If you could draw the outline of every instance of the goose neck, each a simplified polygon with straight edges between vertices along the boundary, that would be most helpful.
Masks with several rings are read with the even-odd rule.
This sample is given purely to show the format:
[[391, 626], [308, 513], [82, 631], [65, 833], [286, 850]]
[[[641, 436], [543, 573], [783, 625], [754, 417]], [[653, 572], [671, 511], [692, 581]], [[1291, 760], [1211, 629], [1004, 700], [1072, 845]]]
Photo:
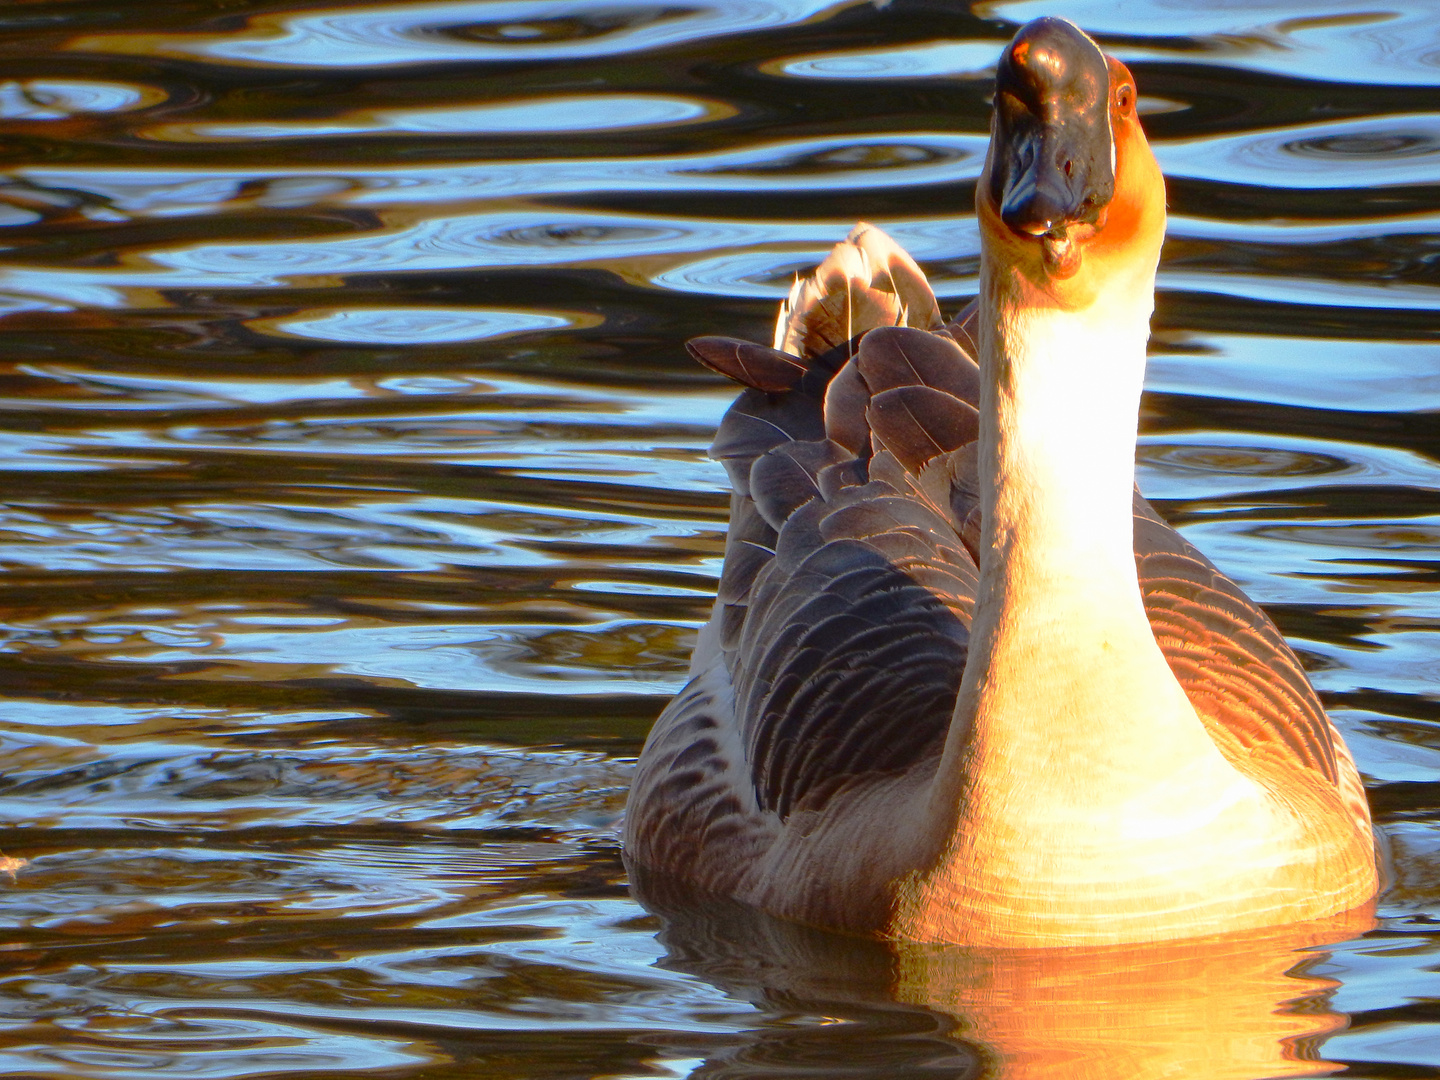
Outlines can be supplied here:
[[1003, 273], [987, 271], [982, 278], [980, 478], [982, 515], [980, 578], [968, 657], [940, 784], [945, 798], [986, 808], [1015, 807], [1017, 791], [1047, 784], [1067, 793], [1056, 806], [1032, 805], [1037, 814], [1069, 814], [1065, 800], [1074, 797], [1100, 811], [1113, 802], [1139, 797], [1156, 781], [1180, 783], [1197, 762], [1218, 770], [1223, 764], [1154, 640], [1140, 592], [1134, 560], [1133, 489], [1137, 418], [1153, 289], [1153, 267], [1139, 279], [1097, 292], [1095, 303], [1078, 311], [1036, 302]]
[[1003, 562], [1007, 578], [1028, 565], [1055, 575], [1073, 572], [1084, 580], [1127, 569], [1133, 581], [1131, 510], [1138, 414], [1154, 278], [1147, 289], [1106, 290], [1087, 307], [1075, 311], [1038, 303], [998, 274], [986, 278], [981, 337], [982, 365], [980, 453], [982, 511], [988, 536], [981, 562]]

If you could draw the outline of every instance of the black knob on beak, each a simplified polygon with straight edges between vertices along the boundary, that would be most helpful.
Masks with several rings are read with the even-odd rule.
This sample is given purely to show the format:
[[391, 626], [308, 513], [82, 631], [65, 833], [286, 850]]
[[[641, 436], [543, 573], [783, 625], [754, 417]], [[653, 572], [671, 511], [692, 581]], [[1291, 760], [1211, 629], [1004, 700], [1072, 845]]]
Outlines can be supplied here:
[[1109, 71], [1106, 59], [1094, 42], [1074, 25], [1062, 19], [1046, 17], [1022, 26], [1000, 59], [996, 79], [994, 145], [992, 149], [991, 192], [1003, 220], [1014, 232], [1038, 235], [1078, 222], [1094, 223], [1114, 192], [1114, 149], [1109, 117]]

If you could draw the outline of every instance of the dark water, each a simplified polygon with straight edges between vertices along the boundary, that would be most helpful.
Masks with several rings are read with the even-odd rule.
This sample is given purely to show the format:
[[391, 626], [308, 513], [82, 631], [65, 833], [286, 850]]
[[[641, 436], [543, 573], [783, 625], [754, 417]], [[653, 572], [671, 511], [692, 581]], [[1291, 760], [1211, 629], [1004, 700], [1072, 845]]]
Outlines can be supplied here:
[[[1440, 350], [1440, 12], [1427, 0], [1057, 0], [1053, 4], [759, 0], [433, 2], [350, 8], [243, 0], [13, 1], [0, 7], [0, 425], [6, 504], [0, 526], [0, 848], [14, 872], [0, 875], [0, 1075], [22, 1077], [603, 1077], [1276, 1076], [1423, 1077], [1440, 1071]], [[988, 69], [1016, 23], [1045, 12], [1073, 16], [1134, 68], [1172, 199], [1141, 452], [1142, 487], [1272, 613], [1300, 651], [1360, 762], [1397, 862], [1376, 929], [1330, 928], [1159, 949], [1016, 958], [837, 942], [716, 912], [664, 928], [629, 897], [616, 836], [630, 765], [651, 719], [682, 679], [693, 628], [706, 615], [722, 549], [727, 486], [703, 451], [731, 390], [685, 358], [679, 342], [706, 331], [767, 338], [776, 300], [859, 217], [880, 222], [917, 254], [952, 312], [973, 288], [978, 251], [969, 209], [987, 131]]]

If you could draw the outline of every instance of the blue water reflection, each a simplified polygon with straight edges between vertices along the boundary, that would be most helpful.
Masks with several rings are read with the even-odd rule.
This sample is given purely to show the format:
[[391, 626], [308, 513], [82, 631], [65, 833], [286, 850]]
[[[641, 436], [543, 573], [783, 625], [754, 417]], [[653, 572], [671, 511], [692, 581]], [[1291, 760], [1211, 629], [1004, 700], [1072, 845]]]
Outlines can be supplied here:
[[417, 3], [253, 17], [246, 34], [96, 35], [81, 38], [71, 46], [86, 51], [115, 51], [252, 64], [304, 67], [383, 66], [439, 62], [554, 61], [610, 56], [661, 49], [684, 43], [777, 28], [856, 5], [857, 0], [693, 0], [671, 7], [603, 0], [463, 0], [437, 3]]

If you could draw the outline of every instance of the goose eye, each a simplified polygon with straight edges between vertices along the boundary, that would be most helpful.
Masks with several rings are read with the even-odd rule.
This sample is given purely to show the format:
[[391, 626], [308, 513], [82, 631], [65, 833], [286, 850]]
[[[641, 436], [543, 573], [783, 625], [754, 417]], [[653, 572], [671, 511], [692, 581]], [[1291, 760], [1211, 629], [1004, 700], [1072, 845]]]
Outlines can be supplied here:
[[1116, 104], [1119, 111], [1123, 114], [1128, 115], [1134, 107], [1135, 101], [1135, 95], [1134, 88], [1128, 84], [1124, 84], [1116, 90]]

